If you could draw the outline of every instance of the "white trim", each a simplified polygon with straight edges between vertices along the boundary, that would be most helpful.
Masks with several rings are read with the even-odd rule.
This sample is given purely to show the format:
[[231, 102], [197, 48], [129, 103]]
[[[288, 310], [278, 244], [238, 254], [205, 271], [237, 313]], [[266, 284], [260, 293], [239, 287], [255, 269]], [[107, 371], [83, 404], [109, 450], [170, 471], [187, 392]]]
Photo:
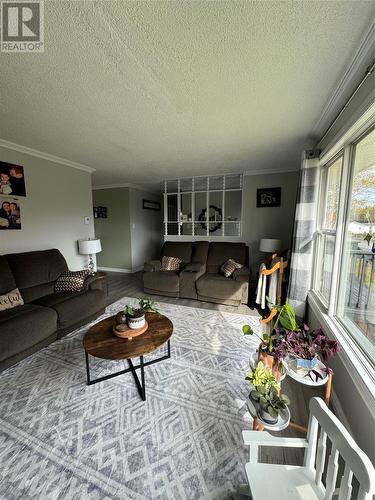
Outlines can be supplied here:
[[131, 269], [127, 268], [119, 268], [107, 267], [103, 267], [99, 266], [97, 269], [100, 271], [104, 271], [113, 272], [123, 273], [130, 274], [138, 272], [142, 270], [143, 270], [143, 266], [138, 266], [134, 268]]
[[335, 414], [351, 435], [354, 436], [352, 429], [346, 416], [339, 399], [336, 393], [334, 388], [332, 386], [331, 399], [331, 404], [334, 410]]
[[189, 235], [164, 235], [164, 241], [183, 241], [192, 242], [196, 241], [223, 242], [240, 242], [245, 243], [244, 237], [236, 236], [219, 236], [209, 235], [210, 236], [203, 235], [195, 235], [197, 236]]
[[243, 175], [245, 176], [260, 175], [269, 174], [286, 173], [299, 172], [300, 168], [299, 165], [297, 168], [293, 169], [290, 167], [277, 167], [270, 169], [265, 169], [249, 170], [244, 172]]
[[0, 146], [9, 149], [13, 150], [33, 156], [64, 165], [90, 173], [96, 172], [96, 169], [83, 164], [78, 163], [67, 159], [44, 152], [31, 148], [15, 143], [5, 140], [0, 138]]
[[319, 163], [323, 166], [342, 150], [347, 143], [352, 143], [367, 130], [371, 126], [375, 119], [375, 101], [346, 132], [339, 131], [322, 152]]
[[358, 82], [358, 76], [364, 73], [365, 68], [363, 67], [366, 65], [370, 55], [374, 54], [375, 24], [373, 23], [364, 37], [360, 45], [351, 62], [344, 73], [324, 107], [322, 112], [318, 120], [312, 129], [311, 134], [319, 137], [323, 133], [325, 128], [329, 125], [327, 122], [332, 119], [332, 115], [337, 112], [340, 102], [348, 91], [348, 89], [353, 89]]
[[308, 303], [320, 323], [322, 323], [323, 328], [331, 334], [341, 345], [341, 350], [338, 354], [342, 359], [345, 368], [354, 382], [359, 393], [371, 413], [375, 405], [375, 372], [369, 362], [355, 343], [336, 319], [329, 316], [321, 309], [318, 298], [314, 292], [310, 291], [308, 297]]
[[126, 183], [120, 183], [116, 184], [110, 184], [106, 185], [92, 186], [92, 190], [100, 190], [118, 188], [122, 188], [126, 187], [131, 188], [142, 191], [148, 192], [154, 194], [158, 194], [162, 195], [163, 193], [162, 188], [159, 192], [157, 189], [153, 190], [146, 186], [138, 185], [140, 184]]

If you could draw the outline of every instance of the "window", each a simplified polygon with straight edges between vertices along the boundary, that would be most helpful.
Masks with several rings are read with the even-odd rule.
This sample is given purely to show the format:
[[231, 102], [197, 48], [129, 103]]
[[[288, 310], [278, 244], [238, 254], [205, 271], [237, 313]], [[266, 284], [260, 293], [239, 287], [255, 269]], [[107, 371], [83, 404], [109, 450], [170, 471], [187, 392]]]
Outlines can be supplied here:
[[372, 130], [353, 146], [352, 157], [353, 157], [351, 179], [344, 236], [340, 286], [339, 290], [337, 316], [367, 352], [375, 358], [375, 218], [375, 130]]
[[223, 237], [227, 236], [236, 237], [241, 237], [242, 201], [242, 190], [243, 178], [242, 174], [191, 177], [165, 181], [164, 204], [164, 231], [165, 237], [171, 236], [176, 237], [190, 236]]
[[324, 167], [323, 172], [323, 198], [321, 220], [321, 227], [317, 234], [317, 251], [318, 255], [317, 262], [318, 268], [316, 273], [317, 279], [316, 287], [324, 303], [328, 304], [331, 287], [332, 273], [334, 252], [336, 237], [337, 220], [340, 192], [340, 187], [342, 172], [342, 163], [343, 159], [341, 155], [339, 158]]

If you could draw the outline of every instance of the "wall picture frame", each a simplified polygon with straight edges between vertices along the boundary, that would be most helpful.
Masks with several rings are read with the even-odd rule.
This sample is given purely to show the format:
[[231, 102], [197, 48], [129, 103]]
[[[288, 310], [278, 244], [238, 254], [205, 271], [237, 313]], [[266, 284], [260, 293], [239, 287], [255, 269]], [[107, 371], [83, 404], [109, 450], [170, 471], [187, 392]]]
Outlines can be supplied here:
[[256, 203], [257, 208], [275, 207], [279, 207], [281, 204], [281, 187], [275, 187], [271, 188], [263, 188], [257, 189], [257, 205]]
[[161, 210], [161, 206], [160, 202], [156, 201], [149, 200], [143, 199], [143, 209], [154, 210], [159, 211]]
[[24, 170], [23, 166], [17, 165], [10, 163], [0, 161], [0, 195], [5, 196], [19, 196], [26, 197], [26, 188], [25, 183]]

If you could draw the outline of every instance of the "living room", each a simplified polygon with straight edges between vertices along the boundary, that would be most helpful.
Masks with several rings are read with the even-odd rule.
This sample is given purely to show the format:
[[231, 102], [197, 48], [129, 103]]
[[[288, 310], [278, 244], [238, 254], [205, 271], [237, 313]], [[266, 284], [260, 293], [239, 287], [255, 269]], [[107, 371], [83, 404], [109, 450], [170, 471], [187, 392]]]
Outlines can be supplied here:
[[243, 499], [374, 498], [375, 445], [375, 1], [153, 1], [6, 1], [1, 2], [0, 61], [0, 422], [0, 498]]

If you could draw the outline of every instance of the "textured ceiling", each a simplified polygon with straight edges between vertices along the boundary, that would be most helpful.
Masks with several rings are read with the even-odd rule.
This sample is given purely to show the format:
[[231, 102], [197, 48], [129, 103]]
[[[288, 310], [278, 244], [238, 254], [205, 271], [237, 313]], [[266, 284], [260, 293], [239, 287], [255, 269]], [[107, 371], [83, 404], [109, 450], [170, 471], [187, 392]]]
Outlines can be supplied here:
[[301, 151], [308, 143], [312, 129], [369, 27], [374, 11], [375, 2], [313, 1], [257, 1], [253, 2], [227, 1], [141, 1], [45, 1], [45, 54], [0, 54], [0, 138], [30, 147], [96, 168], [94, 183], [98, 185], [125, 182], [152, 182], [164, 177], [279, 168], [297, 169]]

